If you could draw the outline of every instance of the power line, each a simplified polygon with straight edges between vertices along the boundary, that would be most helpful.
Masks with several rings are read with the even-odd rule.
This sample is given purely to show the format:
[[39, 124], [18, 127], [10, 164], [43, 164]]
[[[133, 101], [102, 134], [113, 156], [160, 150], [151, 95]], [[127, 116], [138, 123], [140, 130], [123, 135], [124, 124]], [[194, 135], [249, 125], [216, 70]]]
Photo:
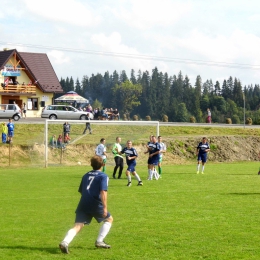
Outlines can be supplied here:
[[171, 62], [187, 64], [194, 65], [204, 65], [218, 67], [223, 67], [243, 69], [259, 70], [260, 69], [260, 65], [245, 64], [233, 63], [222, 62], [210, 61], [196, 60], [165, 57], [155, 56], [149, 55], [133, 54], [121, 53], [101, 51], [78, 49], [60, 47], [48, 46], [38, 45], [18, 43], [12, 43], [4, 42], [0, 41], [0, 44], [7, 45], [21, 46], [40, 49], [57, 50], [67, 52], [79, 53], [95, 55], [111, 56], [112, 57], [127, 58], [143, 60], [154, 60], [158, 61]]

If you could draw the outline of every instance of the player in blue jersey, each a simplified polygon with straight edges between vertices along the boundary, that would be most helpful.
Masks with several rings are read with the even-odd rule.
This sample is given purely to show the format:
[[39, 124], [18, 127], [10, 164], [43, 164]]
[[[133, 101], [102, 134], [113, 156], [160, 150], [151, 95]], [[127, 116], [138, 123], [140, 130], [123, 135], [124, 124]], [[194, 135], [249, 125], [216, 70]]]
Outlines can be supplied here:
[[107, 198], [108, 182], [109, 178], [104, 172], [100, 172], [103, 165], [103, 159], [99, 156], [95, 156], [91, 158], [91, 165], [93, 170], [87, 173], [83, 176], [78, 190], [81, 194], [81, 198], [78, 204], [76, 211], [76, 217], [74, 227], [68, 231], [63, 241], [59, 244], [60, 250], [64, 253], [69, 254], [68, 246], [69, 244], [80, 230], [84, 227], [85, 224], [90, 224], [93, 217], [99, 222], [104, 222], [100, 229], [95, 245], [98, 248], [110, 248], [111, 246], [105, 243], [104, 240], [110, 229], [113, 221], [112, 217], [108, 211], [107, 206]]
[[7, 125], [8, 131], [8, 138], [7, 142], [10, 143], [11, 143], [14, 135], [14, 125], [12, 121], [12, 117], [11, 119], [10, 117], [9, 122]]
[[126, 171], [126, 175], [128, 180], [128, 182], [127, 186], [130, 187], [131, 185], [131, 172], [138, 182], [138, 186], [142, 186], [143, 184], [140, 178], [135, 169], [136, 163], [136, 159], [138, 156], [136, 149], [132, 147], [132, 141], [128, 140], [125, 148], [123, 148], [121, 152], [118, 153], [121, 154], [125, 154], [126, 158], [126, 162], [128, 167]]
[[207, 154], [210, 150], [210, 147], [207, 141], [207, 138], [205, 137], [203, 137], [201, 142], [198, 144], [196, 153], [198, 157], [197, 172], [198, 175], [200, 171], [200, 165], [202, 162], [202, 169], [201, 173], [203, 174], [204, 172], [205, 164], [207, 160]]
[[155, 178], [158, 179], [157, 172], [154, 171], [155, 167], [158, 165], [160, 157], [159, 155], [160, 153], [160, 146], [155, 136], [153, 136], [151, 137], [151, 141], [149, 144], [148, 150], [147, 152], [149, 153], [148, 166], [148, 174], [149, 172], [148, 180], [152, 180], [153, 178], [154, 173], [156, 174]]

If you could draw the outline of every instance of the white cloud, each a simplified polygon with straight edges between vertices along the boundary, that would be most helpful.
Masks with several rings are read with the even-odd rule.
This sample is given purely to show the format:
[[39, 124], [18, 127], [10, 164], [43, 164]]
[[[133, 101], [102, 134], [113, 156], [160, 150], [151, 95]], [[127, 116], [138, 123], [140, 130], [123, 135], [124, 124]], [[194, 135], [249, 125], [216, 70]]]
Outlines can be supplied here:
[[[144, 54], [139, 53], [136, 49], [128, 46], [122, 43], [121, 35], [117, 32], [114, 32], [107, 36], [104, 34], [97, 34], [92, 36], [91, 39], [92, 43], [102, 48], [103, 52], [111, 52], [113, 57], [113, 64], [117, 64], [116, 66], [126, 70], [134, 69], [135, 71], [139, 70], [149, 70], [153, 69], [157, 64], [162, 69], [166, 69], [169, 67], [165, 63], [151, 60], [142, 58], [143, 57], [139, 56]], [[118, 64], [120, 61], [120, 65]], [[125, 58], [124, 56], [125, 53]]]
[[67, 56], [66, 57], [64, 53], [60, 51], [53, 50], [47, 53], [48, 57], [52, 60], [52, 62], [58, 65], [60, 64], [69, 63], [70, 61], [70, 60]]
[[131, 3], [129, 7], [117, 7], [111, 10], [120, 20], [126, 22], [129, 26], [138, 28], [139, 29], [146, 29], [155, 26], [161, 27], [162, 26], [169, 26], [173, 24], [185, 15], [189, 13], [191, 8], [191, 4], [177, 1], [166, 0], [162, 0], [159, 2], [155, 1], [137, 0], [128, 1]]
[[87, 5], [80, 2], [76, 0], [48, 0], [42, 1], [28, 0], [24, 0], [25, 3], [29, 11], [38, 16], [51, 21], [61, 22], [78, 26], [87, 27], [97, 25], [101, 20], [100, 16], [94, 14], [93, 10]]

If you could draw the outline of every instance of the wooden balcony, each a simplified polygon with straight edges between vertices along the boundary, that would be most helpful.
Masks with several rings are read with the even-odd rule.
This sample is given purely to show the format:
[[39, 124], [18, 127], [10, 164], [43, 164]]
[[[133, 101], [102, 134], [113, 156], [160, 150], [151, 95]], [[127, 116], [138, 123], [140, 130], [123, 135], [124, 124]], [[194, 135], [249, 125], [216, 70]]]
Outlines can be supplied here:
[[0, 94], [3, 95], [9, 94], [12, 95], [36, 95], [36, 86], [34, 85], [9, 85], [4, 88], [0, 85]]

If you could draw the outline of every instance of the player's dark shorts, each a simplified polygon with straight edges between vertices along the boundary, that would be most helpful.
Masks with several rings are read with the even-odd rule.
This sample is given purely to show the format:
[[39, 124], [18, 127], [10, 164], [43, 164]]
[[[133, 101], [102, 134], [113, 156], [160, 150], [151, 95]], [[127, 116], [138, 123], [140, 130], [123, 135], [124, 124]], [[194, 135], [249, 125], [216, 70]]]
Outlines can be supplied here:
[[91, 223], [92, 218], [95, 218], [98, 223], [102, 222], [103, 221], [111, 216], [112, 215], [108, 212], [106, 217], [104, 219], [103, 214], [103, 207], [102, 205], [98, 207], [97, 208], [95, 211], [89, 212], [82, 211], [79, 209], [77, 209], [75, 213], [76, 213], [75, 223], [82, 223], [87, 224], [87, 225]]
[[148, 162], [148, 165], [151, 164], [152, 160], [152, 157], [149, 157], [148, 160], [147, 164]]
[[204, 164], [207, 160], [207, 153], [199, 153], [198, 156], [198, 161], [202, 161]]
[[14, 131], [8, 131], [8, 137], [13, 137], [14, 135]]
[[159, 161], [159, 157], [155, 156], [151, 157], [149, 161], [149, 165], [156, 165], [154, 166], [158, 165]]
[[135, 163], [135, 160], [134, 162], [128, 163], [127, 166], [127, 171], [131, 172], [135, 172], [136, 161]]

